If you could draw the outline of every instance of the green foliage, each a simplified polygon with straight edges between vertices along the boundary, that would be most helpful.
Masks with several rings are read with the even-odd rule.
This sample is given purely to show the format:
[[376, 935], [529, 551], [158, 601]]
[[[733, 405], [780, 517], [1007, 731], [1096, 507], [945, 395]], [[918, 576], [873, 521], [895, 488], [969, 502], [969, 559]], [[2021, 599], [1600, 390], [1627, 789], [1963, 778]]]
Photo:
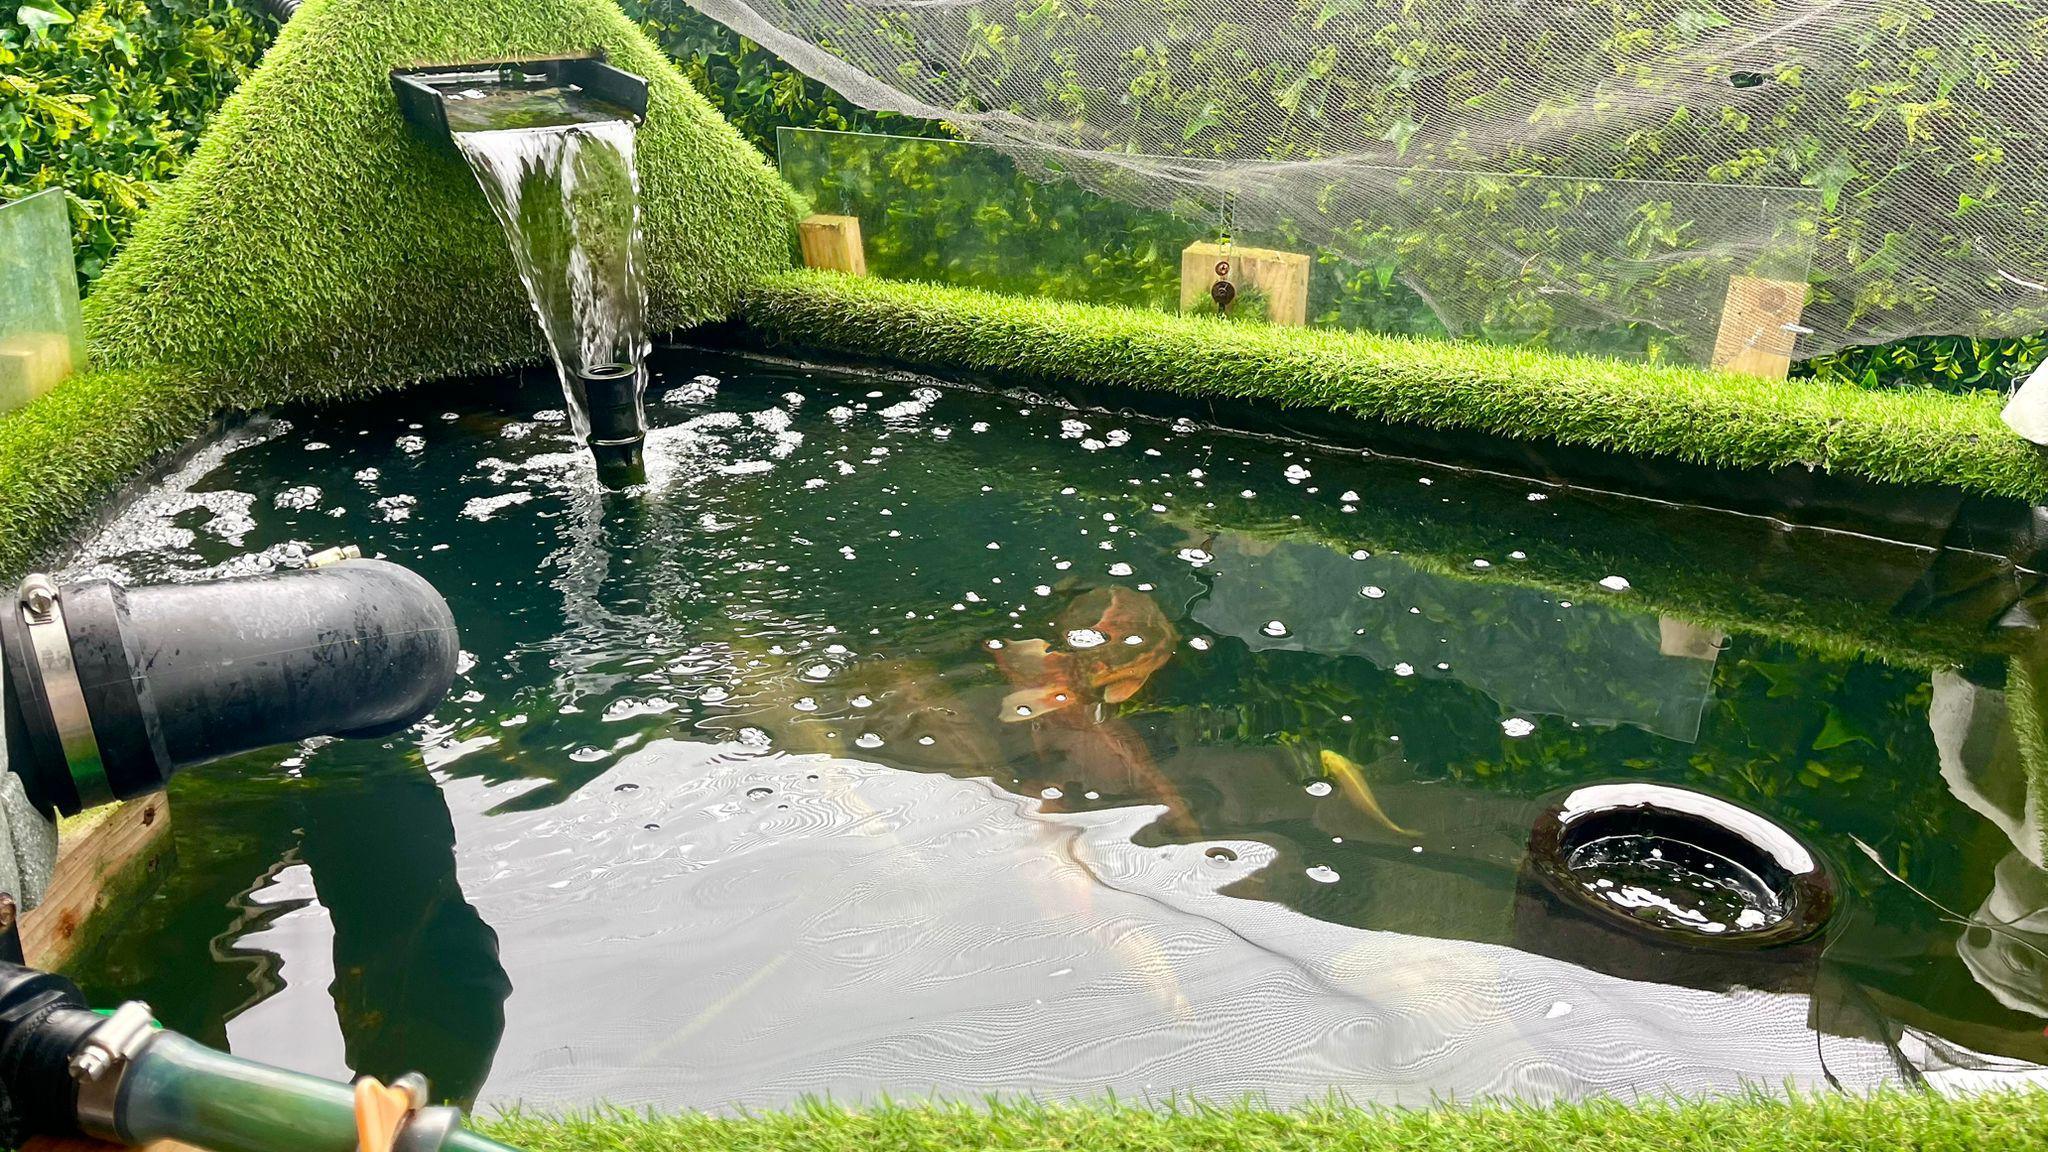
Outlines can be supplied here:
[[1454, 428], [1732, 468], [1810, 466], [1888, 483], [1930, 484], [2031, 501], [2048, 494], [2048, 464], [2000, 423], [1995, 395], [1951, 396], [1928, 390], [1877, 392], [1825, 381], [1794, 389], [1755, 378], [1499, 347], [1332, 331], [1287, 329], [1117, 308], [1020, 299], [963, 289], [798, 271], [767, 278], [748, 294], [741, 317], [759, 339], [919, 365], [1051, 382], [1074, 381], [1323, 407], [1385, 422]]
[[1225, 1149], [1235, 1152], [1703, 1152], [1858, 1152], [1909, 1148], [1921, 1152], [2019, 1152], [2037, 1147], [2048, 1091], [1950, 1095], [1933, 1092], [1803, 1095], [1781, 1100], [1763, 1095], [1711, 1101], [1593, 1100], [1540, 1107], [1499, 1103], [1411, 1110], [1359, 1107], [1337, 1100], [1280, 1112], [1258, 1101], [1216, 1106], [1185, 1102], [1161, 1108], [1108, 1102], [1089, 1104], [884, 1104], [859, 1110], [817, 1101], [784, 1111], [725, 1117], [692, 1112], [658, 1115], [609, 1110], [563, 1116], [515, 1111], [482, 1125], [487, 1135], [533, 1152], [842, 1152], [953, 1152], [969, 1148], [992, 1152]]
[[924, 137], [952, 135], [945, 125], [924, 119], [862, 109], [784, 63], [772, 53], [697, 11], [682, 0], [622, 0], [622, 6], [677, 63], [683, 73], [740, 132], [769, 156], [775, 155], [777, 128], [788, 126]]
[[387, 80], [390, 68], [423, 59], [486, 59], [606, 49], [615, 63], [650, 79], [650, 112], [637, 144], [652, 325], [679, 328], [727, 315], [744, 286], [761, 273], [787, 267], [797, 201], [754, 149], [704, 102], [647, 37], [607, 0], [310, 0], [284, 29], [260, 69], [226, 102], [182, 177], [140, 226], [87, 303], [86, 323], [98, 363], [113, 368], [169, 362], [234, 387], [237, 404], [406, 384], [540, 358], [541, 341], [503, 235], [466, 165], [451, 147], [429, 141], [401, 118]]
[[1901, 387], [1930, 387], [1955, 393], [1980, 389], [2006, 393], [2018, 385], [2048, 354], [2048, 334], [2037, 334], [2010, 340], [1991, 340], [1957, 336], [1922, 337], [1884, 345], [1850, 348], [1795, 365], [1795, 375], [1853, 383], [1866, 388]]
[[233, 0], [0, 0], [0, 201], [57, 186], [69, 190], [78, 273], [84, 284], [95, 279], [142, 212], [159, 198], [166, 183], [180, 170], [206, 121], [253, 67], [272, 37], [273, 22]]

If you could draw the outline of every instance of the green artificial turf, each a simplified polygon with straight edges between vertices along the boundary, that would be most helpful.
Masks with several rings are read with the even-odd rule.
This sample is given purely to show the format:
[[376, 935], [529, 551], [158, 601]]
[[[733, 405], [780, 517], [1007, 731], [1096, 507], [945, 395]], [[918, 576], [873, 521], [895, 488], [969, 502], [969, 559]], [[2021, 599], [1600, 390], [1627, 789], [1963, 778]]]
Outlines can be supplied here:
[[148, 369], [95, 371], [74, 377], [35, 402], [0, 419], [0, 577], [13, 581], [58, 548], [109, 495], [157, 458], [203, 431], [219, 403], [219, 393], [188, 373], [156, 366]]
[[652, 322], [663, 330], [723, 317], [753, 277], [788, 265], [798, 201], [761, 155], [709, 106], [646, 35], [609, 0], [307, 0], [253, 74], [224, 105], [178, 181], [139, 225], [86, 304], [95, 363], [118, 369], [167, 362], [228, 386], [221, 400], [242, 407], [402, 384], [542, 358], [543, 348], [500, 230], [466, 164], [447, 145], [430, 143], [402, 119], [387, 76], [392, 67], [606, 51], [613, 63], [650, 80], [650, 101], [638, 155]]
[[1761, 1096], [1712, 1102], [1589, 1102], [1539, 1108], [1504, 1106], [1418, 1110], [1365, 1109], [1335, 1105], [1280, 1111], [1249, 1104], [1232, 1107], [1187, 1106], [1163, 1110], [1111, 1105], [921, 1105], [849, 1110], [823, 1104], [738, 1118], [716, 1118], [691, 1113], [645, 1116], [616, 1112], [574, 1117], [508, 1115], [480, 1125], [492, 1137], [532, 1152], [956, 1152], [1585, 1152], [2034, 1152], [2048, 1144], [2048, 1090], [1947, 1098], [1932, 1093], [1812, 1096], [1781, 1100]]
[[1844, 384], [1769, 381], [1694, 369], [1585, 358], [1479, 344], [1221, 322], [1217, 319], [1013, 297], [965, 289], [798, 270], [764, 278], [748, 296], [741, 315], [752, 337], [769, 344], [880, 358], [936, 370], [965, 370], [1030, 381], [1072, 381], [1331, 409], [1389, 423], [1475, 431], [1728, 468], [1764, 469], [1803, 465], [1886, 483], [1943, 485], [1976, 494], [2038, 500], [2048, 495], [2048, 462], [2001, 423], [1995, 395], [1868, 391]]

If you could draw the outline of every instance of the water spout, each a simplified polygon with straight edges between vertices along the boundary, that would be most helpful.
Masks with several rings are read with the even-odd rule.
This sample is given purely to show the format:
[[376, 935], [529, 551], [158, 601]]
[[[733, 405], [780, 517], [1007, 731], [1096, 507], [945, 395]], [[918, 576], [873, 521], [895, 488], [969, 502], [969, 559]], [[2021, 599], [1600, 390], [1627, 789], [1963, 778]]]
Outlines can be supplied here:
[[645, 358], [651, 346], [647, 328], [638, 180], [635, 162], [636, 125], [645, 108], [645, 82], [589, 58], [421, 70], [393, 75], [407, 117], [444, 134], [469, 163], [506, 234], [514, 261], [557, 367], [573, 432], [590, 447], [604, 483], [617, 487], [643, 480]]

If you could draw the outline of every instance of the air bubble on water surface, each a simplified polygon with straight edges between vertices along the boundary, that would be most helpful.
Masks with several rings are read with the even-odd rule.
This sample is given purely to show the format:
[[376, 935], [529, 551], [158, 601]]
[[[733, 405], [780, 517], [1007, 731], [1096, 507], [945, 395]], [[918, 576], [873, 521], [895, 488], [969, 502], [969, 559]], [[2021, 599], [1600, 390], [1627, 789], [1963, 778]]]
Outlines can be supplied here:
[[1196, 636], [1190, 638], [1188, 642], [1190, 647], [1198, 651], [1207, 651], [1211, 645], [1210, 641], [1206, 637]]
[[1288, 635], [1288, 629], [1284, 622], [1276, 619], [1268, 621], [1260, 628], [1263, 634], [1270, 637], [1284, 637]]
[[1040, 791], [1041, 798], [1049, 800], [1055, 800], [1063, 797], [1063, 793], [1058, 787], [1046, 787]]
[[1519, 717], [1511, 717], [1501, 721], [1501, 728], [1506, 735], [1513, 738], [1525, 737], [1535, 730], [1535, 724], [1527, 719]]
[[1190, 547], [1182, 549], [1177, 553], [1178, 558], [1197, 568], [1201, 568], [1214, 560], [1213, 556], [1203, 549]]
[[1618, 592], [1628, 590], [1631, 586], [1627, 579], [1618, 575], [1611, 575], [1603, 578], [1599, 582], [1600, 586], [1611, 591]]
[[1133, 574], [1133, 568], [1127, 563], [1119, 561], [1111, 565], [1108, 570], [1109, 574], [1114, 577], [1127, 577]]
[[884, 743], [883, 738], [873, 733], [863, 733], [853, 742], [859, 747], [865, 749], [872, 749], [882, 747]]
[[1369, 599], [1379, 599], [1385, 597], [1385, 590], [1379, 587], [1371, 585], [1367, 585], [1360, 589], [1360, 595]]
[[1097, 647], [1107, 643], [1107, 637], [1100, 631], [1085, 628], [1069, 630], [1066, 634], [1066, 641], [1070, 647], [1083, 650]]
[[1339, 881], [1340, 875], [1333, 869], [1325, 865], [1317, 865], [1307, 869], [1305, 873], [1310, 879], [1322, 884], [1331, 884]]
[[1305, 790], [1309, 795], [1320, 798], [1330, 795], [1334, 788], [1328, 781], [1317, 780], [1306, 785]]
[[774, 790], [766, 786], [758, 786], [748, 789], [746, 795], [748, 799], [757, 801], [766, 799], [774, 795]]
[[1415, 670], [1411, 663], [1401, 662], [1395, 665], [1394, 670], [1395, 674], [1400, 677], [1408, 677], [1415, 675]]

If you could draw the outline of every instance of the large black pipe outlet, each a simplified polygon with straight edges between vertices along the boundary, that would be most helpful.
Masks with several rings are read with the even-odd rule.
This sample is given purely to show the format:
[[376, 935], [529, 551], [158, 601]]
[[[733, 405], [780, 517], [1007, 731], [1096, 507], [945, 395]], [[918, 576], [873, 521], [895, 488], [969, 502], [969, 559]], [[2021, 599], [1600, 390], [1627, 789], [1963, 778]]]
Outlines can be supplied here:
[[37, 807], [64, 812], [156, 790], [180, 767], [314, 735], [373, 735], [398, 730], [420, 719], [443, 698], [456, 673], [460, 640], [448, 605], [427, 581], [395, 563], [354, 559], [308, 569], [204, 583], [125, 588], [102, 580], [57, 589], [35, 576], [0, 616], [8, 767], [21, 777]]

